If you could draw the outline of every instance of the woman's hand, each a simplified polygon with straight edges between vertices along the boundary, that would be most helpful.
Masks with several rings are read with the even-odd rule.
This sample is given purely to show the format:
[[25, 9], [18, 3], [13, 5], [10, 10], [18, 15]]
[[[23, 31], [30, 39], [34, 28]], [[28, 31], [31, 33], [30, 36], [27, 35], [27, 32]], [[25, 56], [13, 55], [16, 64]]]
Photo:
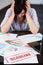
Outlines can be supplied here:
[[15, 4], [15, 1], [13, 1], [11, 7], [12, 14], [15, 16], [14, 8]]
[[29, 12], [29, 11], [31, 7], [29, 2], [27, 0], [26, 2], [26, 7], [28, 14]]
[[29, 2], [27, 0], [26, 3], [26, 10], [27, 8], [26, 14], [26, 18], [31, 18], [31, 17], [29, 12], [31, 7]]

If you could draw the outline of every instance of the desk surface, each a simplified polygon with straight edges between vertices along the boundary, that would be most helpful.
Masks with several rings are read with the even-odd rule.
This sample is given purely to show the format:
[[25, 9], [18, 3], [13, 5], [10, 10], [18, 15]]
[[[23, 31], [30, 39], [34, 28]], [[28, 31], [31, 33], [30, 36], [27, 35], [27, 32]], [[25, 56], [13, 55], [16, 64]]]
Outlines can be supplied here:
[[[14, 32], [14, 31], [10, 33], [15, 33], [19, 35], [31, 34], [30, 30], [29, 32], [27, 31], [18, 31]], [[39, 63], [42, 63], [43, 57], [43, 55], [39, 56], [41, 55], [37, 55], [37, 56]]]
[[33, 34], [29, 31], [13, 31], [10, 33], [15, 33], [19, 35], [17, 36], [28, 34]]
[[[19, 37], [19, 35], [31, 34], [33, 34], [29, 31], [30, 32], [26, 31], [14, 31], [16, 32], [13, 31], [12, 33], [17, 33]], [[39, 63], [43, 63], [43, 54], [39, 55], [37, 55], [38, 61]]]

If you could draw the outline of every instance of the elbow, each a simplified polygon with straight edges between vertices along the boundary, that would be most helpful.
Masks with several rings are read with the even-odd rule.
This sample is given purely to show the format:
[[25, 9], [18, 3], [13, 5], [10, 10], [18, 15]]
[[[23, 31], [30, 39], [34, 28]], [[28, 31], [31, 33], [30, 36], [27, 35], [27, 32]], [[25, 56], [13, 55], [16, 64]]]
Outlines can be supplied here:
[[37, 30], [32, 31], [32, 34], [37, 34], [39, 30], [39, 28], [35, 29]]
[[6, 32], [3, 28], [4, 27], [1, 27], [1, 31], [4, 35]]

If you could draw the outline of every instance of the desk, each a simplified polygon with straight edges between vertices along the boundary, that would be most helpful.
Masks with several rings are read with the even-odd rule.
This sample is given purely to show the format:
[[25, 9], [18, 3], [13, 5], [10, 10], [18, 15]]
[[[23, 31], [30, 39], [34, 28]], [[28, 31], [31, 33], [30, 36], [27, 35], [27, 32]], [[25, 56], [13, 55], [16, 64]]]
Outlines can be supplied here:
[[29, 31], [30, 32], [26, 31], [13, 31], [10, 33], [15, 33], [19, 35], [17, 36], [28, 34], [33, 34]]
[[[25, 31], [18, 31], [14, 32], [14, 31], [10, 33], [14, 33], [18, 34], [18, 37], [20, 35], [31, 34], [30, 30], [29, 32], [27, 31], [23, 32]], [[41, 57], [42, 59], [42, 54], [40, 58], [37, 54], [38, 60], [40, 60]], [[39, 61], [39, 62], [40, 62], [41, 61]]]
[[[33, 34], [29, 31], [30, 32], [26, 31], [18, 31], [14, 32], [14, 31], [11, 33], [17, 33], [19, 37], [19, 35], [31, 34]], [[43, 63], [43, 54], [39, 55], [37, 55], [38, 61], [39, 63]]]
[[43, 63], [43, 54], [39, 54], [41, 55], [37, 55], [38, 61], [39, 63]]

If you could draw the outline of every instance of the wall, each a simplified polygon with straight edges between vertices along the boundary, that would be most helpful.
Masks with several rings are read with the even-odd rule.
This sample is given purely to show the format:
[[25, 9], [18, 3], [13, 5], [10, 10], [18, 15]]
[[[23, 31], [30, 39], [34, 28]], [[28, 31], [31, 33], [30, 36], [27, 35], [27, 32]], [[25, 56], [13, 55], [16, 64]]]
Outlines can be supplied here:
[[[0, 0], [0, 10], [7, 6], [11, 4], [13, 0]], [[32, 4], [43, 4], [43, 0], [27, 0]]]
[[2, 9], [7, 6], [11, 4], [13, 0], [0, 0], [0, 9]]
[[43, 0], [29, 0], [31, 4], [43, 4]]

